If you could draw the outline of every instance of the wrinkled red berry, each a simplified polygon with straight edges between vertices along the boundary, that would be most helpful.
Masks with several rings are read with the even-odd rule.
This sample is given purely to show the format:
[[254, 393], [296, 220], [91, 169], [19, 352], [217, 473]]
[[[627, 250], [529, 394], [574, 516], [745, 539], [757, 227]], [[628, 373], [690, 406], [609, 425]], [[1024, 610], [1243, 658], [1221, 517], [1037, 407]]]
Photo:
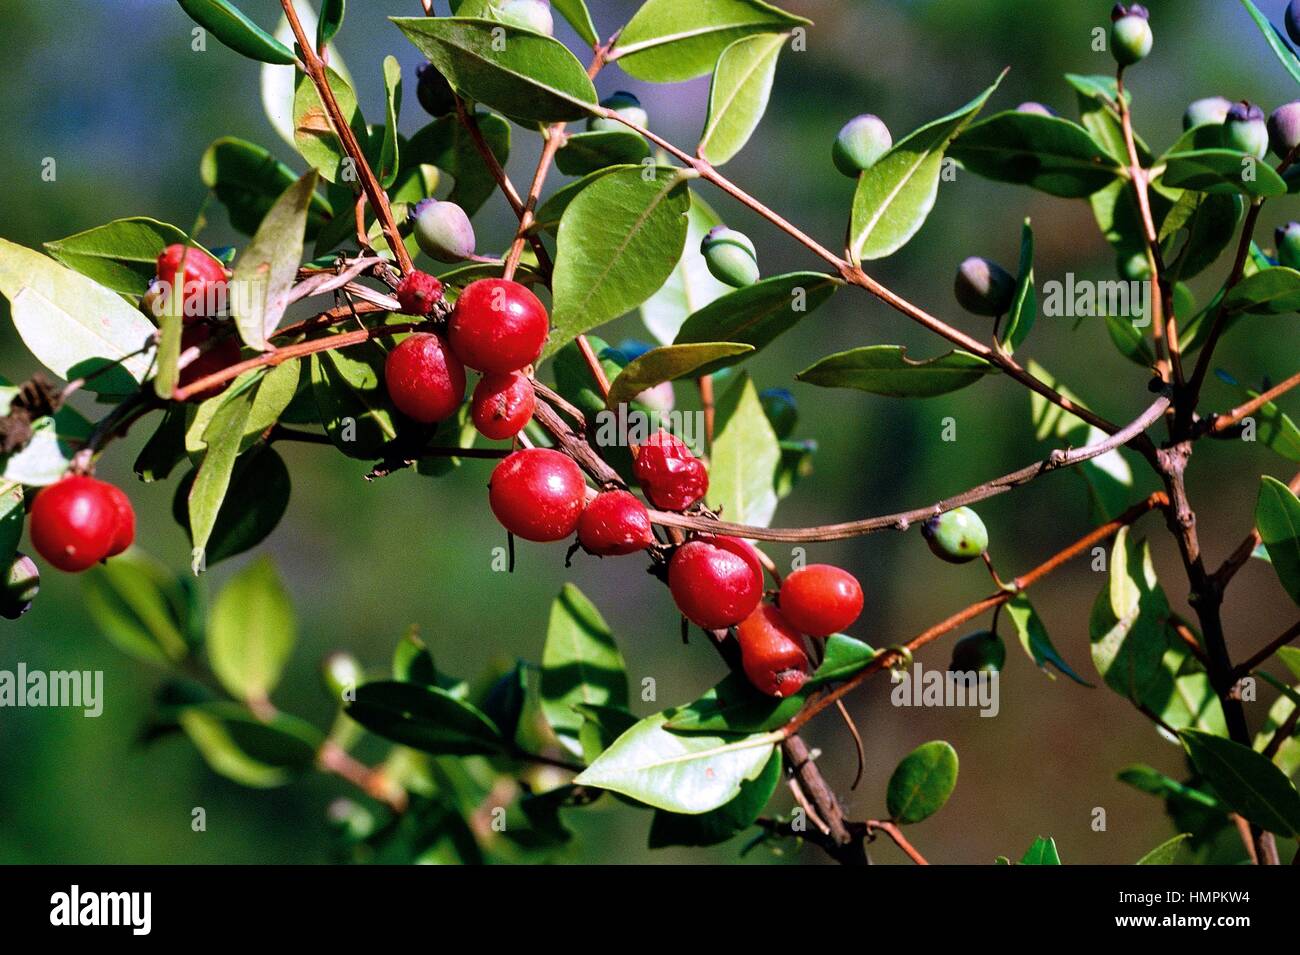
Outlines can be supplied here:
[[652, 504], [664, 510], [681, 511], [700, 500], [708, 491], [708, 474], [703, 464], [680, 439], [666, 431], [660, 430], [638, 447], [634, 464], [634, 474]]
[[[178, 377], [178, 386], [184, 388], [207, 376], [222, 371], [243, 359], [238, 339], [228, 335], [214, 340], [212, 327], [205, 324], [186, 327], [182, 333], [181, 348], [182, 354], [193, 347], [202, 349], [196, 358], [182, 369]], [[202, 390], [190, 396], [189, 402], [202, 402], [223, 392], [231, 385], [229, 380]]]
[[442, 337], [433, 333], [415, 333], [408, 337], [389, 353], [385, 365], [385, 382], [388, 394], [393, 403], [401, 412], [417, 422], [431, 424], [444, 420], [455, 414], [463, 399], [466, 383], [464, 367]]
[[508, 374], [489, 374], [484, 376], [475, 387], [471, 401], [471, 414], [474, 425], [481, 434], [490, 439], [501, 440], [512, 438], [522, 430], [531, 417], [535, 408], [535, 392], [531, 380], [523, 373], [513, 372]]
[[448, 336], [452, 349], [466, 366], [485, 372], [507, 373], [521, 369], [533, 363], [541, 355], [549, 330], [549, 320], [544, 304], [528, 289], [519, 283], [502, 279], [483, 279], [471, 283], [462, 291], [448, 324]]
[[[223, 265], [204, 250], [180, 244], [174, 244], [164, 249], [157, 259], [157, 279], [169, 295], [179, 288], [183, 305], [183, 321], [188, 322], [215, 315], [225, 298], [226, 271]], [[184, 263], [183, 279], [178, 283], [176, 275], [183, 259]]]
[[126, 493], [116, 486], [106, 482], [99, 482], [114, 506], [117, 518], [114, 535], [106, 556], [110, 557], [118, 555], [128, 549], [135, 540], [136, 519], [133, 507]]
[[119, 515], [117, 505], [103, 483], [86, 476], [70, 476], [44, 488], [37, 494], [32, 504], [30, 518], [30, 535], [34, 548], [50, 564], [64, 571], [76, 572], [85, 570], [106, 557], [114, 543], [119, 525]]
[[810, 664], [801, 642], [800, 633], [783, 617], [782, 612], [773, 606], [764, 604], [755, 609], [737, 628], [736, 634], [742, 657], [742, 667], [751, 684], [762, 693], [777, 697], [787, 697], [801, 690], [810, 675]]
[[489, 495], [491, 509], [501, 524], [514, 535], [530, 541], [545, 542], [563, 539], [574, 532], [583, 509], [586, 491], [582, 474], [576, 463], [561, 452], [549, 449], [526, 449], [512, 453], [497, 465], [490, 480]]
[[854, 576], [837, 567], [823, 564], [814, 564], [796, 570], [785, 578], [780, 589], [780, 609], [786, 620], [801, 632], [816, 637], [824, 637], [840, 632], [852, 624], [861, 613], [864, 598], [860, 584]]
[[694, 539], [676, 550], [669, 564], [668, 580], [671, 593], [678, 608], [690, 621], [705, 629], [713, 630], [726, 628], [742, 621], [758, 606], [762, 596], [762, 578], [748, 559], [735, 551], [714, 541]]
[[414, 270], [404, 276], [396, 291], [396, 296], [401, 306], [401, 313], [419, 316], [428, 315], [443, 296], [443, 284], [435, 277], [422, 271]]
[[588, 552], [601, 556], [625, 555], [644, 550], [654, 542], [651, 522], [646, 508], [634, 495], [627, 491], [617, 490], [598, 494], [586, 507], [577, 524], [578, 540]]

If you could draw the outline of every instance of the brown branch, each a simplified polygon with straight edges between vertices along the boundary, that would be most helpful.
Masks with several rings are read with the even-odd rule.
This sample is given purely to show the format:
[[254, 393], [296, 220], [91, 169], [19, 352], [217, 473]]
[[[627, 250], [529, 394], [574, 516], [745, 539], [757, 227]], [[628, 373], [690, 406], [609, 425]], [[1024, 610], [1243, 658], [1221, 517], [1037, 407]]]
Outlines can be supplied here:
[[1297, 622], [1236, 668], [1233, 674], [1233, 682], [1236, 683], [1274, 655], [1279, 649], [1288, 645], [1300, 636], [1300, 622]]
[[[1250, 533], [1225, 561], [1212, 576], [1217, 589], [1221, 592], [1225, 590], [1232, 579], [1249, 560], [1262, 541], [1261, 535], [1256, 527]], [[1293, 493], [1300, 493], [1300, 473], [1296, 473], [1288, 486]]]
[[324, 771], [336, 775], [352, 784], [371, 797], [388, 805], [394, 812], [403, 813], [408, 806], [408, 796], [404, 788], [388, 777], [382, 769], [369, 767], [357, 760], [335, 742], [327, 740], [317, 753], [317, 764]]
[[917, 851], [905, 837], [898, 825], [891, 821], [868, 820], [865, 825], [869, 833], [884, 832], [916, 865], [929, 865], [928, 861]]
[[1225, 414], [1211, 416], [1201, 422], [1200, 434], [1218, 434], [1227, 430], [1253, 414], [1282, 395], [1300, 386], [1300, 371], [1257, 397], [1238, 406]]

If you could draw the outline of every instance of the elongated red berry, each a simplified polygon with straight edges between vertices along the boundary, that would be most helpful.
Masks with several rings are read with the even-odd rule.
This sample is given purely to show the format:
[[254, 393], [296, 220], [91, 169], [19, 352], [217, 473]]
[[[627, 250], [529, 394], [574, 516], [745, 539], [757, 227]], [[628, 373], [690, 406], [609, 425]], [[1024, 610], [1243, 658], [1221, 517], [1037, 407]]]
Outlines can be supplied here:
[[487, 438], [495, 440], [505, 440], [513, 437], [523, 429], [534, 412], [536, 400], [532, 381], [519, 371], [506, 374], [485, 374], [475, 387], [471, 401], [471, 416], [477, 430]]
[[637, 448], [634, 466], [634, 474], [652, 504], [664, 510], [681, 511], [704, 497], [708, 489], [708, 474], [704, 465], [679, 438], [661, 429]]
[[452, 349], [466, 366], [485, 372], [506, 373], [519, 370], [533, 363], [541, 355], [549, 330], [549, 319], [544, 305], [529, 289], [519, 283], [502, 279], [483, 279], [471, 283], [462, 291], [448, 324], [448, 336]]
[[[179, 289], [183, 306], [183, 320], [188, 323], [202, 318], [215, 316], [224, 302], [227, 274], [223, 265], [204, 250], [182, 244], [174, 244], [164, 249], [157, 259], [157, 279], [168, 298]], [[184, 264], [183, 276], [179, 282], [177, 276], [183, 260]]]
[[811, 668], [798, 631], [783, 616], [781, 611], [771, 605], [763, 604], [756, 608], [737, 628], [736, 634], [742, 657], [742, 668], [753, 686], [767, 696], [787, 697], [801, 690], [809, 676]]
[[434, 276], [418, 270], [413, 270], [404, 276], [396, 291], [396, 296], [401, 306], [402, 313], [419, 316], [428, 315], [443, 296], [443, 284]]
[[825, 637], [843, 630], [850, 626], [860, 615], [864, 600], [861, 586], [855, 577], [840, 568], [824, 564], [814, 564], [796, 570], [785, 578], [780, 589], [780, 609], [786, 620], [801, 632], [810, 636]]
[[758, 605], [762, 596], [762, 576], [756, 573], [749, 560], [732, 550], [707, 540], [693, 540], [678, 548], [669, 563], [668, 580], [671, 593], [678, 608], [687, 619], [705, 629], [714, 630], [730, 627], [745, 619]]
[[514, 535], [530, 541], [545, 542], [563, 539], [574, 532], [583, 509], [586, 491], [582, 473], [574, 461], [559, 451], [537, 448], [517, 451], [505, 458], [494, 470], [489, 485], [490, 507], [500, 523]]
[[463, 399], [466, 383], [464, 367], [441, 336], [434, 333], [415, 333], [408, 337], [389, 353], [385, 365], [385, 383], [390, 399], [401, 412], [417, 422], [431, 424], [444, 420], [455, 414]]
[[579, 520], [577, 528], [579, 542], [588, 552], [600, 556], [613, 556], [630, 554], [645, 549], [655, 542], [647, 509], [634, 495], [627, 491], [617, 490], [600, 493], [588, 503]]
[[86, 476], [70, 476], [44, 488], [33, 499], [30, 517], [30, 535], [34, 548], [47, 562], [59, 569], [70, 572], [84, 571], [106, 557], [114, 543], [119, 523], [118, 507], [102, 482]]

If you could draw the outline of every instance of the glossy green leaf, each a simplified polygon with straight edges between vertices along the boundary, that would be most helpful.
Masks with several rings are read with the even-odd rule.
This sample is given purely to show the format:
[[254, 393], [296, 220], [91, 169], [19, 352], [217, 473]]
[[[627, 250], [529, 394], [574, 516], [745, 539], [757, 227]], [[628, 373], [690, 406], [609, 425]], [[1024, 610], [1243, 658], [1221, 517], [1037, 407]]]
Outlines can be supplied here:
[[84, 576], [86, 608], [98, 627], [114, 645], [135, 658], [154, 664], [164, 665], [180, 661], [188, 654], [189, 644], [187, 637], [194, 612], [194, 592], [159, 562], [138, 551], [131, 551], [93, 568]]
[[1203, 149], [1169, 154], [1164, 157], [1165, 169], [1160, 181], [1164, 186], [1210, 192], [1232, 191], [1253, 197], [1283, 196], [1287, 191], [1286, 183], [1270, 166], [1238, 151], [1226, 149]]
[[1038, 837], [1018, 862], [1022, 865], [1061, 865], [1061, 860], [1054, 839], [1050, 838]]
[[292, 64], [297, 61], [292, 51], [258, 26], [233, 4], [225, 0], [177, 0], [190, 17], [207, 30], [220, 42], [241, 55], [260, 62], [276, 64]]
[[68, 380], [95, 373], [85, 388], [100, 394], [119, 395], [131, 392], [149, 370], [151, 355], [144, 352], [156, 330], [146, 317], [118, 294], [46, 256], [0, 238], [0, 292], [10, 301], [12, 321], [21, 339], [36, 358], [58, 377]]
[[287, 784], [310, 770], [315, 764], [316, 753], [322, 741], [319, 732], [308, 723], [284, 713], [277, 713], [268, 720], [259, 719], [239, 705], [223, 701], [183, 707], [177, 720], [212, 770], [242, 785], [257, 788], [271, 788]]
[[158, 257], [168, 245], [188, 242], [185, 233], [175, 226], [144, 217], [133, 217], [119, 220], [57, 240], [44, 243], [44, 248], [53, 258], [111, 290], [122, 294], [143, 296], [156, 275]]
[[329, 43], [340, 30], [346, 11], [346, 0], [322, 0], [316, 33], [318, 49]]
[[1269, 476], [1263, 476], [1255, 514], [1256, 525], [1275, 571], [1284, 588], [1295, 602], [1300, 603], [1300, 499], [1284, 484]]
[[260, 351], [268, 350], [268, 339], [283, 318], [301, 261], [309, 205], [318, 180], [315, 172], [309, 172], [283, 194], [267, 214], [252, 241], [240, 256], [234, 269], [233, 284], [242, 291], [231, 300], [237, 327], [241, 337], [248, 346]]
[[826, 640], [823, 660], [809, 681], [808, 686], [814, 686], [846, 679], [861, 671], [877, 657], [877, 651], [867, 644], [844, 634], [833, 634]]
[[673, 342], [686, 319], [716, 300], [732, 292], [731, 288], [718, 280], [712, 275], [700, 250], [702, 241], [710, 229], [722, 223], [721, 219], [699, 195], [692, 191], [690, 195], [690, 208], [687, 215], [688, 229], [685, 243], [677, 264], [662, 287], [641, 305], [641, 316], [644, 324], [662, 345]]
[[397, 414], [387, 396], [382, 373], [387, 352], [377, 343], [369, 342], [359, 347], [320, 353], [312, 356], [312, 386], [322, 425], [339, 450], [350, 457], [372, 460], [382, 456], [384, 447], [397, 436]]
[[1188, 192], [1182, 196], [1161, 224], [1160, 234], [1165, 262], [1170, 263], [1169, 274], [1172, 281], [1184, 281], [1197, 275], [1215, 263], [1232, 241], [1245, 206], [1241, 196]]
[[1199, 789], [1172, 779], [1149, 766], [1139, 764], [1125, 768], [1117, 774], [1117, 779], [1141, 791], [1164, 799], [1180, 801], [1196, 807], [1226, 814], [1230, 810], [1214, 796]]
[[1276, 57], [1293, 79], [1300, 84], [1300, 61], [1276, 28], [1251, 0], [1240, 0], [1262, 33]]
[[[330, 183], [352, 183], [359, 189], [359, 175], [345, 149], [331, 116], [311, 79], [303, 72], [297, 78], [293, 108], [294, 144], [304, 159], [320, 174], [321, 178]], [[369, 133], [352, 86], [332, 69], [327, 68], [327, 78], [339, 110], [364, 148], [369, 141]]]
[[642, 392], [658, 384], [698, 374], [700, 369], [713, 366], [719, 361], [731, 357], [750, 354], [753, 346], [724, 342], [665, 346], [651, 350], [628, 364], [611, 384], [608, 405], [611, 409], [630, 401]]
[[458, 92], [523, 122], [551, 122], [581, 119], [597, 104], [596, 92], [582, 64], [559, 41], [530, 31], [486, 20], [439, 17], [411, 17], [392, 20], [448, 80]]
[[1156, 847], [1141, 858], [1136, 864], [1141, 865], [1178, 865], [1185, 856], [1186, 843], [1193, 837], [1188, 833], [1182, 833]]
[[508, 746], [494, 723], [477, 708], [440, 688], [409, 683], [381, 681], [365, 684], [356, 689], [356, 699], [347, 705], [345, 712], [365, 728], [388, 740], [432, 754], [461, 756], [498, 753]]
[[279, 681], [296, 642], [296, 624], [292, 603], [270, 559], [263, 557], [243, 568], [222, 587], [213, 604], [207, 639], [209, 659], [213, 672], [224, 688], [236, 698], [255, 702], [266, 700]]
[[[292, 489], [289, 471], [279, 453], [269, 447], [263, 446], [242, 453], [235, 463], [227, 490], [219, 508], [204, 550], [205, 564], [210, 566], [249, 550], [261, 543], [275, 530], [287, 509]], [[191, 472], [178, 484], [173, 504], [173, 516], [183, 529], [190, 533], [189, 500], [197, 472]]]
[[[1080, 113], [1080, 122], [1098, 144], [1102, 146], [1120, 166], [1127, 166], [1129, 161], [1122, 125], [1115, 104], [1119, 101], [1115, 76], [1084, 76], [1066, 73], [1065, 78], [1075, 89]], [[1135, 130], [1134, 138], [1139, 160], [1145, 168], [1151, 165], [1151, 153]], [[1124, 100], [1131, 101], [1131, 97], [1126, 91]]]
[[[417, 165], [425, 164], [434, 166], [455, 179], [447, 199], [463, 207], [468, 215], [473, 215], [496, 190], [495, 180], [479, 154], [470, 136], [455, 116], [445, 116], [427, 125], [407, 142], [401, 153], [404, 174], [412, 172]], [[510, 155], [511, 133], [509, 124], [498, 115], [479, 112], [476, 117], [480, 132], [498, 161], [504, 166]]]
[[920, 229], [935, 203], [946, 149], [975, 117], [1001, 81], [1000, 77], [994, 84], [969, 103], [953, 113], [927, 124], [898, 142], [874, 165], [860, 176], [854, 198], [849, 237], [851, 255], [855, 261], [884, 258], [904, 246]]
[[591, 763], [620, 736], [638, 722], [637, 717], [624, 709], [581, 704], [575, 704], [574, 709], [582, 716], [584, 722], [579, 732], [584, 762]]
[[594, 48], [600, 42], [599, 37], [586, 3], [582, 0], [552, 0], [551, 6], [564, 17], [583, 41]]
[[573, 707], [578, 704], [627, 708], [628, 688], [624, 662], [611, 632], [594, 605], [573, 584], [566, 584], [552, 604], [546, 638], [543, 650], [540, 688], [542, 710], [560, 742], [579, 756], [583, 751], [578, 735], [585, 718]]
[[188, 524], [193, 545], [192, 568], [196, 576], [206, 567], [206, 549], [230, 484], [254, 397], [250, 390], [230, 396], [217, 411], [204, 434], [207, 450], [187, 494]]
[[1287, 838], [1300, 837], [1300, 794], [1290, 780], [1264, 756], [1243, 745], [1224, 738], [1195, 730], [1183, 730], [1180, 736], [1193, 764], [1212, 786], [1224, 802], [1243, 817], [1266, 830]]
[[246, 390], [253, 391], [252, 405], [245, 426], [240, 448], [241, 454], [258, 441], [266, 430], [277, 423], [297, 394], [302, 370], [302, 360], [292, 360], [268, 369], [262, 368], [247, 372], [235, 380], [227, 391], [202, 402], [192, 416], [185, 435], [185, 451], [192, 455], [200, 455], [206, 447], [204, 433], [219, 408], [234, 395]]
[[1013, 111], [1000, 113], [973, 125], [960, 134], [949, 148], [949, 154], [971, 172], [990, 179], [1029, 186], [1052, 195], [1068, 198], [1086, 197], [1110, 184], [1120, 173], [1120, 168], [1112, 156], [1082, 127], [1065, 118]]
[[931, 741], [916, 748], [898, 764], [888, 782], [886, 801], [888, 811], [892, 820], [903, 825], [918, 823], [942, 808], [955, 788], [958, 774], [958, 759], [955, 751], [947, 741]]
[[[296, 64], [287, 66], [265, 63], [260, 67], [260, 96], [265, 114], [278, 135], [291, 147], [295, 147], [294, 106], [297, 82], [301, 72]], [[313, 36], [318, 32], [319, 24], [312, 4], [295, 0], [295, 9], [305, 35]], [[331, 69], [352, 86], [353, 80], [343, 59], [335, 45], [331, 43], [326, 50], [325, 60]], [[274, 33], [275, 39], [289, 47], [296, 46], [296, 38], [286, 16], [281, 15]], [[295, 172], [290, 179], [298, 178]]]
[[950, 393], [970, 385], [995, 371], [994, 367], [980, 357], [958, 350], [924, 361], [915, 361], [909, 358], [903, 346], [878, 345], [858, 348], [826, 357], [795, 375], [798, 380], [823, 387], [852, 388], [883, 396], [919, 398], [932, 397]]
[[564, 145], [556, 154], [555, 161], [557, 168], [565, 175], [582, 176], [610, 166], [619, 165], [638, 164], [649, 156], [649, 145], [643, 137], [631, 130], [600, 130], [574, 133], [566, 138]]
[[781, 460], [779, 441], [762, 407], [757, 390], [748, 374], [740, 373], [717, 399], [715, 437], [711, 449], [707, 503], [726, 520], [754, 526], [768, 526], [773, 518], [778, 500], [773, 480]]
[[1064, 661], [1053, 645], [1041, 618], [1026, 596], [1021, 592], [1005, 608], [1015, 627], [1022, 646], [1032, 661], [1050, 677], [1055, 677], [1046, 667], [1049, 663], [1062, 673], [1083, 686], [1091, 686]]
[[801, 692], [792, 696], [778, 699], [758, 692], [743, 675], [732, 673], [691, 703], [670, 709], [665, 714], [665, 728], [675, 733], [703, 733], [721, 735], [745, 735], [777, 729], [791, 719], [802, 708], [808, 693]]
[[752, 135], [766, 111], [780, 53], [790, 35], [781, 33], [764, 33], [745, 37], [736, 41], [724, 49], [717, 61], [710, 90], [707, 117], [698, 148], [699, 155], [716, 166], [724, 164], [740, 152]]
[[619, 169], [619, 167], [607, 167], [596, 170], [573, 182], [568, 183], [558, 189], [539, 206], [536, 215], [535, 231], [556, 234], [564, 213], [575, 198], [590, 185]]
[[657, 810], [653, 814], [647, 846], [652, 849], [676, 845], [700, 847], [716, 845], [726, 841], [754, 824], [782, 781], [782, 753], [778, 750], [773, 752], [762, 772], [753, 780], [742, 783], [739, 794], [729, 802], [712, 811], [697, 815], [686, 815]]
[[[42, 417], [32, 423], [32, 436], [24, 447], [9, 454], [0, 454], [0, 480], [31, 486], [42, 486], [54, 483], [63, 477], [70, 465], [73, 457], [91, 434], [92, 426], [71, 404], [65, 404], [55, 415]], [[0, 413], [7, 414], [19, 389], [0, 379]]]
[[[203, 155], [200, 165], [200, 174], [204, 183], [227, 209], [231, 224], [236, 230], [252, 236], [275, 203], [298, 178], [291, 168], [277, 160], [263, 147], [238, 139], [229, 137], [215, 141]], [[313, 194], [308, 216], [308, 235], [314, 235], [333, 213], [331, 205], [318, 194]]]
[[1023, 226], [1016, 288], [1011, 307], [1001, 333], [1001, 340], [1008, 353], [1013, 353], [1026, 339], [1035, 322], [1037, 315], [1037, 301], [1033, 263], [1034, 253], [1034, 237], [1030, 221], [1026, 219]]
[[400, 135], [398, 131], [402, 104], [402, 73], [400, 65], [395, 57], [387, 56], [383, 62], [386, 114], [386, 122], [383, 130], [378, 162], [375, 171], [383, 188], [390, 189], [396, 181], [400, 169], [399, 154]]
[[1224, 308], [1231, 312], [1244, 312], [1256, 314], [1284, 314], [1300, 310], [1300, 271], [1285, 267], [1280, 266], [1261, 271], [1243, 279], [1228, 292], [1223, 300]]
[[574, 338], [642, 304], [668, 279], [681, 255], [688, 227], [686, 216], [690, 202], [687, 172], [667, 167], [631, 166], [616, 168], [584, 188], [567, 207], [559, 227], [553, 289], [552, 333], [543, 357], [550, 356]]

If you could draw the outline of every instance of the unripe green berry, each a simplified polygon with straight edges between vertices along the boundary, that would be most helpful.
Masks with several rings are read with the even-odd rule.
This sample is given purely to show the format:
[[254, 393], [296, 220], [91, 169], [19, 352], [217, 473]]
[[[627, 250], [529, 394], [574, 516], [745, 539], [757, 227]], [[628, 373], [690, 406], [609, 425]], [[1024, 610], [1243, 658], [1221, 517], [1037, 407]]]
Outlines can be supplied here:
[[1274, 110], [1268, 121], [1270, 145], [1276, 155], [1281, 159], [1285, 159], [1300, 143], [1300, 100], [1282, 105]]
[[472, 224], [463, 209], [454, 203], [426, 198], [411, 209], [410, 216], [412, 231], [421, 250], [436, 261], [451, 263], [462, 261], [473, 256], [476, 246], [476, 240]]
[[999, 672], [1002, 668], [1006, 658], [1006, 647], [998, 635], [989, 631], [978, 631], [959, 640], [954, 646], [951, 661], [948, 669], [952, 672], [961, 673]]
[[1183, 129], [1187, 130], [1204, 125], [1222, 125], [1225, 121], [1232, 103], [1222, 96], [1213, 96], [1192, 101], [1187, 108], [1183, 118]]
[[762, 408], [778, 438], [784, 440], [793, 432], [798, 420], [798, 412], [795, 398], [789, 390], [782, 388], [770, 388], [762, 391], [759, 397]]
[[977, 514], [968, 507], [960, 507], [927, 520], [922, 526], [922, 533], [932, 552], [937, 556], [950, 563], [965, 563], [977, 558], [986, 551], [988, 544], [987, 529]]
[[1153, 44], [1153, 36], [1149, 22], [1149, 12], [1140, 4], [1125, 5], [1117, 2], [1112, 12], [1111, 51], [1116, 61], [1122, 66], [1130, 66], [1144, 59], [1151, 51]]
[[873, 166], [892, 147], [892, 137], [888, 128], [878, 117], [872, 114], [863, 114], [852, 119], [841, 128], [832, 147], [832, 158], [837, 169], [847, 177], [856, 178], [863, 171]]
[[1043, 104], [1035, 101], [1028, 101], [1020, 104], [1016, 108], [1016, 112], [1042, 116], [1055, 117], [1059, 116], [1058, 112]]
[[1006, 314], [1013, 302], [1016, 286], [1016, 279], [998, 264], [982, 257], [972, 256], [963, 261], [959, 267], [954, 284], [954, 292], [960, 306], [975, 315], [998, 316]]
[[1291, 0], [1284, 14], [1284, 22], [1286, 31], [1293, 43], [1300, 44], [1300, 0]]
[[1293, 221], [1284, 226], [1278, 228], [1275, 233], [1276, 252], [1279, 265], [1289, 268], [1300, 270], [1300, 222]]
[[1117, 262], [1117, 271], [1126, 279], [1132, 281], [1145, 281], [1151, 277], [1150, 263], [1144, 253], [1135, 253], [1126, 257], [1120, 257]]
[[321, 662], [321, 678], [327, 693], [336, 700], [341, 701], [346, 693], [354, 691], [363, 681], [364, 671], [359, 661], [351, 654], [344, 651], [337, 651], [327, 655]]
[[[644, 128], [648, 127], [648, 115], [636, 96], [626, 91], [618, 91], [601, 102], [602, 106], [613, 111], [637, 126]], [[613, 131], [628, 130], [628, 127], [616, 120], [600, 116], [588, 119], [587, 128], [592, 131]]]
[[1228, 113], [1225, 123], [1224, 143], [1227, 148], [1237, 150], [1260, 160], [1264, 159], [1269, 149], [1269, 133], [1263, 112], [1257, 105], [1243, 101], [1232, 105]]
[[455, 112], [455, 95], [448, 81], [431, 62], [417, 67], [417, 98], [421, 105], [431, 116], [440, 117]]
[[29, 610], [40, 589], [40, 576], [39, 569], [33, 560], [24, 554], [18, 553], [9, 566], [8, 570], [0, 580], [0, 615], [8, 619], [17, 619]]
[[721, 282], [736, 288], [754, 284], [760, 277], [755, 248], [749, 238], [741, 233], [723, 226], [716, 226], [707, 233], [701, 244], [701, 251], [711, 274]]
[[498, 13], [503, 22], [549, 36], [553, 35], [554, 29], [553, 18], [548, 0], [507, 0], [498, 7]]

